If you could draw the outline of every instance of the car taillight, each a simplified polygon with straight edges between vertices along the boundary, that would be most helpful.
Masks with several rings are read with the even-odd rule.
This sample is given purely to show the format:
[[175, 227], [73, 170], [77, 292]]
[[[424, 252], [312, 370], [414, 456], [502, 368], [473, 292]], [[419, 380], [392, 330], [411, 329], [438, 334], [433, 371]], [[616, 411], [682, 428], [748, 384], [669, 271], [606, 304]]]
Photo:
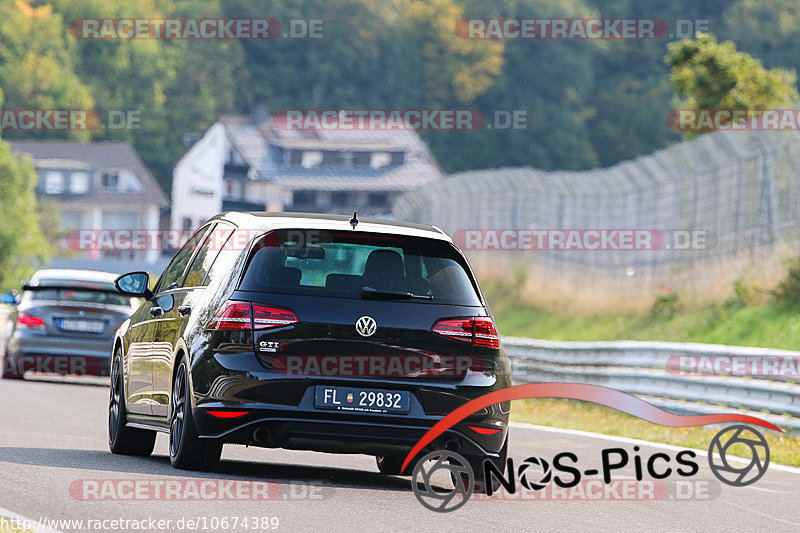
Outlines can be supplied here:
[[474, 318], [474, 335], [475, 335], [473, 343], [478, 346], [482, 346], [496, 349], [500, 348], [500, 339], [494, 323], [491, 319], [483, 317]]
[[441, 320], [435, 323], [431, 331], [455, 340], [471, 343], [476, 346], [492, 348], [496, 349], [500, 348], [500, 339], [492, 319], [485, 317], [472, 317], [468, 318], [461, 318]]
[[25, 312], [21, 312], [18, 314], [17, 321], [18, 325], [26, 327], [35, 328], [42, 328], [46, 325], [44, 319], [35, 316], [29, 313]]
[[297, 317], [293, 311], [289, 310], [255, 303], [235, 301], [227, 301], [209, 324], [207, 330], [248, 330], [253, 329], [260, 330], [292, 324], [298, 321]]
[[286, 309], [262, 305], [253, 303], [253, 317], [254, 329], [258, 330], [282, 326], [298, 322], [298, 318], [293, 311]]

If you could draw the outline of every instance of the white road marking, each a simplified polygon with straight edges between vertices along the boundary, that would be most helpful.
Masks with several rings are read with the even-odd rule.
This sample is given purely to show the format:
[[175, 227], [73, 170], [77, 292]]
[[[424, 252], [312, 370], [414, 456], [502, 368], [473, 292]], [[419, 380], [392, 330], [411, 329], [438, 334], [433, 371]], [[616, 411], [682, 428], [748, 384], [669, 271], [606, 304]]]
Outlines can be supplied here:
[[30, 519], [6, 509], [0, 507], [0, 520], [4, 519], [11, 519], [17, 522], [17, 526], [21, 528], [23, 526], [37, 533], [63, 533], [61, 532], [41, 525], [38, 521]]
[[[527, 423], [515, 422], [510, 422], [509, 427], [513, 427], [537, 430], [547, 432], [573, 435], [636, 445], [645, 445], [651, 447], [674, 451], [679, 451], [689, 449], [702, 454], [707, 454], [709, 450], [703, 450], [688, 448], [670, 444], [660, 443], [625, 437], [601, 434], [579, 430], [560, 428], [548, 426], [541, 426]], [[769, 469], [800, 475], [800, 468], [770, 462]], [[731, 462], [749, 463], [750, 461], [746, 459], [737, 457], [730, 457]]]
[[768, 514], [743, 506], [737, 504], [723, 499], [720, 499], [719, 501], [747, 512], [759, 515], [772, 520], [794, 526], [798, 526], [798, 522], [793, 522], [778, 518]]

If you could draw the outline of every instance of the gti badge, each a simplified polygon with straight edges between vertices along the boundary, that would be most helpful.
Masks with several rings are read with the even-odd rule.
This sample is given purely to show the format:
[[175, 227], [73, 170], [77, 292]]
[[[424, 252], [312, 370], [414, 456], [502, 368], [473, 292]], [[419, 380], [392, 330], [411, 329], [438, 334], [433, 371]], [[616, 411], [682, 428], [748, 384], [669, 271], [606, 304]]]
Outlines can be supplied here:
[[273, 352], [277, 352], [280, 347], [280, 343], [276, 341], [260, 341], [259, 346], [259, 351]]
[[376, 321], [372, 317], [368, 316], [361, 316], [356, 322], [355, 326], [356, 330], [360, 335], [364, 337], [368, 337], [374, 334], [377, 328]]

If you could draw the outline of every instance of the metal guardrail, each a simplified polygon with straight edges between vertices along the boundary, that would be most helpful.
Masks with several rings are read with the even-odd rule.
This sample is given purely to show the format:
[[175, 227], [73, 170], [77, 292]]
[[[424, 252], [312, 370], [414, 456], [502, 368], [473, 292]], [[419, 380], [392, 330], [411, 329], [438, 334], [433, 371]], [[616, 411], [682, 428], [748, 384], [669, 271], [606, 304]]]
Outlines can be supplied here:
[[[671, 357], [684, 355], [701, 356], [742, 356], [746, 357], [781, 356], [800, 356], [800, 352], [762, 348], [686, 343], [624, 341], [602, 342], [559, 342], [503, 336], [502, 342], [511, 362], [514, 383], [557, 382], [582, 383], [600, 385], [640, 397], [653, 404], [671, 411], [704, 414], [730, 412], [732, 408], [762, 418], [782, 427], [800, 430], [800, 381], [790, 377], [772, 378], [676, 375], [669, 372], [667, 363]], [[10, 308], [0, 304], [0, 337]]]
[[730, 412], [732, 408], [769, 421], [781, 427], [800, 429], [800, 381], [791, 376], [776, 378], [715, 376], [709, 375], [683, 375], [669, 372], [667, 363], [673, 356], [741, 356], [745, 357], [782, 356], [800, 357], [800, 352], [760, 348], [688, 343], [622, 341], [606, 342], [557, 342], [503, 336], [502, 342], [511, 362], [514, 383], [551, 382], [564, 382], [600, 385], [640, 397], [667, 410], [698, 414]]

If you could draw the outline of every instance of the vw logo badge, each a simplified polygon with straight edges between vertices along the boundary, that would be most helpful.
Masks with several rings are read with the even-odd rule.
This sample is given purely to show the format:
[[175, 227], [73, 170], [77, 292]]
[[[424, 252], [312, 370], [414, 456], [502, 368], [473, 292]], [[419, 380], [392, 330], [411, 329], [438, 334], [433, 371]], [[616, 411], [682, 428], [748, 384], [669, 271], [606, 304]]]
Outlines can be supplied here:
[[361, 316], [356, 322], [355, 326], [356, 330], [360, 335], [364, 337], [368, 337], [372, 335], [376, 332], [377, 328], [376, 322], [373, 317], [367, 316]]

